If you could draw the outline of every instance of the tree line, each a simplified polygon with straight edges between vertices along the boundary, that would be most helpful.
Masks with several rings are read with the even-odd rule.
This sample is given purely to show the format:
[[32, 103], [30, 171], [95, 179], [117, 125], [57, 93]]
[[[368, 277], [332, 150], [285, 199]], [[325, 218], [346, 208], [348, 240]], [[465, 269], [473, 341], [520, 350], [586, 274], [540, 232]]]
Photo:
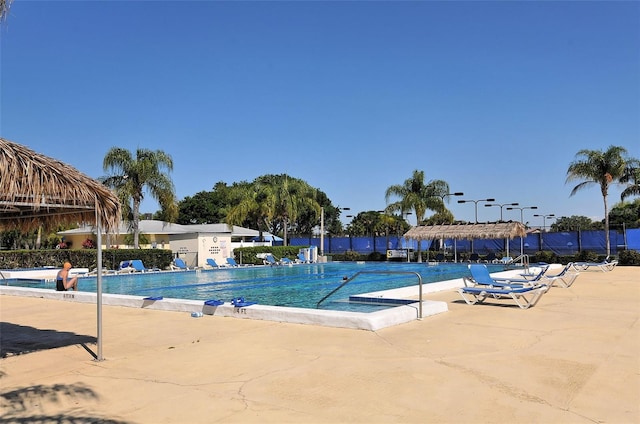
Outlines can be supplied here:
[[[172, 157], [163, 151], [138, 148], [134, 153], [120, 147], [112, 147], [103, 159], [103, 169], [108, 174], [98, 179], [104, 184], [114, 190], [122, 204], [123, 217], [129, 224], [135, 248], [139, 245], [140, 206], [146, 194], [158, 201], [161, 209], [153, 214], [153, 218], [173, 223], [190, 224], [226, 223], [255, 229], [282, 237], [286, 240], [291, 235], [311, 235], [318, 232], [322, 218], [326, 234], [338, 236], [348, 234], [355, 236], [403, 234], [410, 228], [405, 217], [412, 213], [419, 225], [449, 224], [458, 222], [446, 205], [454, 193], [450, 193], [448, 183], [440, 179], [425, 181], [425, 172], [417, 169], [403, 183], [389, 186], [384, 193], [387, 205], [384, 210], [360, 212], [356, 215], [346, 215], [352, 221], [344, 228], [340, 217], [349, 210], [334, 204], [326, 193], [303, 180], [284, 174], [259, 176], [255, 180], [230, 183], [216, 182], [211, 191], [203, 191], [178, 201], [170, 174], [173, 169]], [[625, 147], [611, 146], [606, 150], [580, 150], [567, 169], [566, 183], [578, 181], [570, 195], [592, 186], [597, 186], [602, 194], [605, 220], [597, 223], [584, 216], [559, 217], [551, 226], [551, 231], [590, 230], [609, 229], [612, 224], [615, 229], [640, 227], [640, 199], [627, 203], [624, 199], [640, 195], [640, 160], [628, 156]], [[59, 227], [26, 234], [15, 230], [2, 232], [0, 239], [4, 248], [50, 248], [60, 241], [54, 233], [66, 229]], [[619, 203], [609, 211], [608, 192], [611, 184], [620, 184], [624, 186]]]

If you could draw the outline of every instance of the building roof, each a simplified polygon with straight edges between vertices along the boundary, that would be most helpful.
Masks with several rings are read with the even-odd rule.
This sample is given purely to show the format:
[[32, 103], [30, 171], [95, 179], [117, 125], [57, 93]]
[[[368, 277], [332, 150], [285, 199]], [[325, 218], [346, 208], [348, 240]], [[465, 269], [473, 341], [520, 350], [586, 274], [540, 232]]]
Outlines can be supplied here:
[[[223, 223], [213, 224], [196, 224], [184, 225], [155, 220], [140, 220], [139, 225], [140, 233], [151, 234], [164, 234], [168, 235], [175, 234], [205, 233], [228, 234], [233, 237], [255, 237], [259, 236], [259, 231], [243, 227], [236, 226], [232, 226]], [[94, 233], [94, 227], [85, 225], [79, 228], [58, 232], [57, 235], [81, 235]], [[111, 233], [124, 234], [129, 233], [129, 227], [127, 222], [121, 222], [117, 230]], [[266, 233], [262, 233], [265, 237], [272, 236]]]
[[51, 226], [61, 223], [73, 223], [80, 222], [95, 223], [98, 218], [103, 228], [114, 228], [120, 220], [120, 202], [113, 192], [104, 185], [62, 162], [36, 152], [22, 145], [0, 138], [0, 230], [8, 228], [35, 229], [42, 225]]
[[422, 226], [413, 227], [404, 234], [404, 238], [418, 240], [431, 240], [440, 238], [449, 239], [490, 239], [524, 237], [526, 236], [526, 231], [524, 225], [519, 222], [500, 222], [498, 223], [458, 224], [444, 225]]

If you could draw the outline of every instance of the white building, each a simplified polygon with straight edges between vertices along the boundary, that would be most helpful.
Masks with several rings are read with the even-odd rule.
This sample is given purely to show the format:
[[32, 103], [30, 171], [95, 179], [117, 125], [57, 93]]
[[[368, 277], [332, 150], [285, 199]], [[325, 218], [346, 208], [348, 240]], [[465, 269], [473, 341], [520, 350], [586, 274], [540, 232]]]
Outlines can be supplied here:
[[[219, 265], [226, 264], [226, 258], [233, 257], [233, 250], [237, 247], [264, 246], [271, 246], [273, 242], [283, 240], [268, 233], [263, 233], [264, 242], [257, 241], [259, 237], [259, 231], [242, 227], [225, 224], [205, 224], [183, 225], [154, 220], [141, 220], [139, 224], [140, 232], [145, 240], [144, 244], [140, 243], [140, 248], [147, 249], [151, 248], [170, 249], [176, 257], [182, 258], [189, 267], [203, 267], [206, 263], [207, 258], [213, 258]], [[96, 232], [92, 226], [84, 226], [76, 229], [56, 233], [63, 237], [64, 242], [70, 245], [71, 249], [83, 249], [83, 243], [88, 239], [96, 243]], [[130, 249], [134, 247], [126, 241], [132, 238], [127, 223], [122, 222], [117, 233], [103, 234], [102, 239], [103, 249], [112, 248]]]

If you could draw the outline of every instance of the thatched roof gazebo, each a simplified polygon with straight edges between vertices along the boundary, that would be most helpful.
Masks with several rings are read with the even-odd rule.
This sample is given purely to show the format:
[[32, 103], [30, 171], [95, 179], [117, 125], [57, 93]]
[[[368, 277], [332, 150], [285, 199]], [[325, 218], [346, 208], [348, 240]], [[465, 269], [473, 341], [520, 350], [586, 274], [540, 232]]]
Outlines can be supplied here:
[[[519, 222], [499, 222], [497, 223], [457, 224], [438, 225], [428, 226], [418, 226], [412, 228], [404, 234], [404, 239], [423, 240], [446, 239], [460, 240], [467, 239], [471, 240], [478, 239], [512, 239], [516, 237], [526, 237], [526, 229], [524, 225]], [[507, 244], [507, 255], [508, 253], [508, 242]]]
[[22, 145], [0, 138], [0, 230], [16, 228], [28, 230], [37, 228], [41, 225], [47, 227], [59, 223], [94, 224], [97, 234], [97, 280], [98, 350], [96, 359], [102, 360], [102, 284], [102, 265], [101, 232], [105, 230], [117, 229], [120, 223], [121, 215], [120, 203], [116, 195], [103, 185], [62, 162], [40, 154]]
[[449, 239], [459, 240], [464, 239], [497, 239], [499, 238], [512, 239], [516, 237], [526, 237], [526, 230], [524, 225], [518, 222], [500, 222], [498, 223], [459, 224], [424, 226], [418, 226], [412, 228], [404, 234], [404, 238], [418, 240]]

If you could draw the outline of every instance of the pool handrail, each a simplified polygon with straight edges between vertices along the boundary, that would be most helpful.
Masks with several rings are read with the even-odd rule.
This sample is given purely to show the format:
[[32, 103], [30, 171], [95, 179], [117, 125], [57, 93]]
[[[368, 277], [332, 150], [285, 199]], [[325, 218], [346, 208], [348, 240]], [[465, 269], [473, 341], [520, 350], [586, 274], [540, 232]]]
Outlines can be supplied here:
[[419, 308], [418, 319], [422, 319], [423, 315], [422, 307], [423, 299], [423, 284], [421, 275], [417, 272], [407, 271], [359, 271], [351, 277], [344, 279], [342, 283], [319, 301], [317, 302], [316, 307], [317, 308], [328, 298], [357, 277], [362, 274], [410, 274], [418, 276], [419, 286]]

